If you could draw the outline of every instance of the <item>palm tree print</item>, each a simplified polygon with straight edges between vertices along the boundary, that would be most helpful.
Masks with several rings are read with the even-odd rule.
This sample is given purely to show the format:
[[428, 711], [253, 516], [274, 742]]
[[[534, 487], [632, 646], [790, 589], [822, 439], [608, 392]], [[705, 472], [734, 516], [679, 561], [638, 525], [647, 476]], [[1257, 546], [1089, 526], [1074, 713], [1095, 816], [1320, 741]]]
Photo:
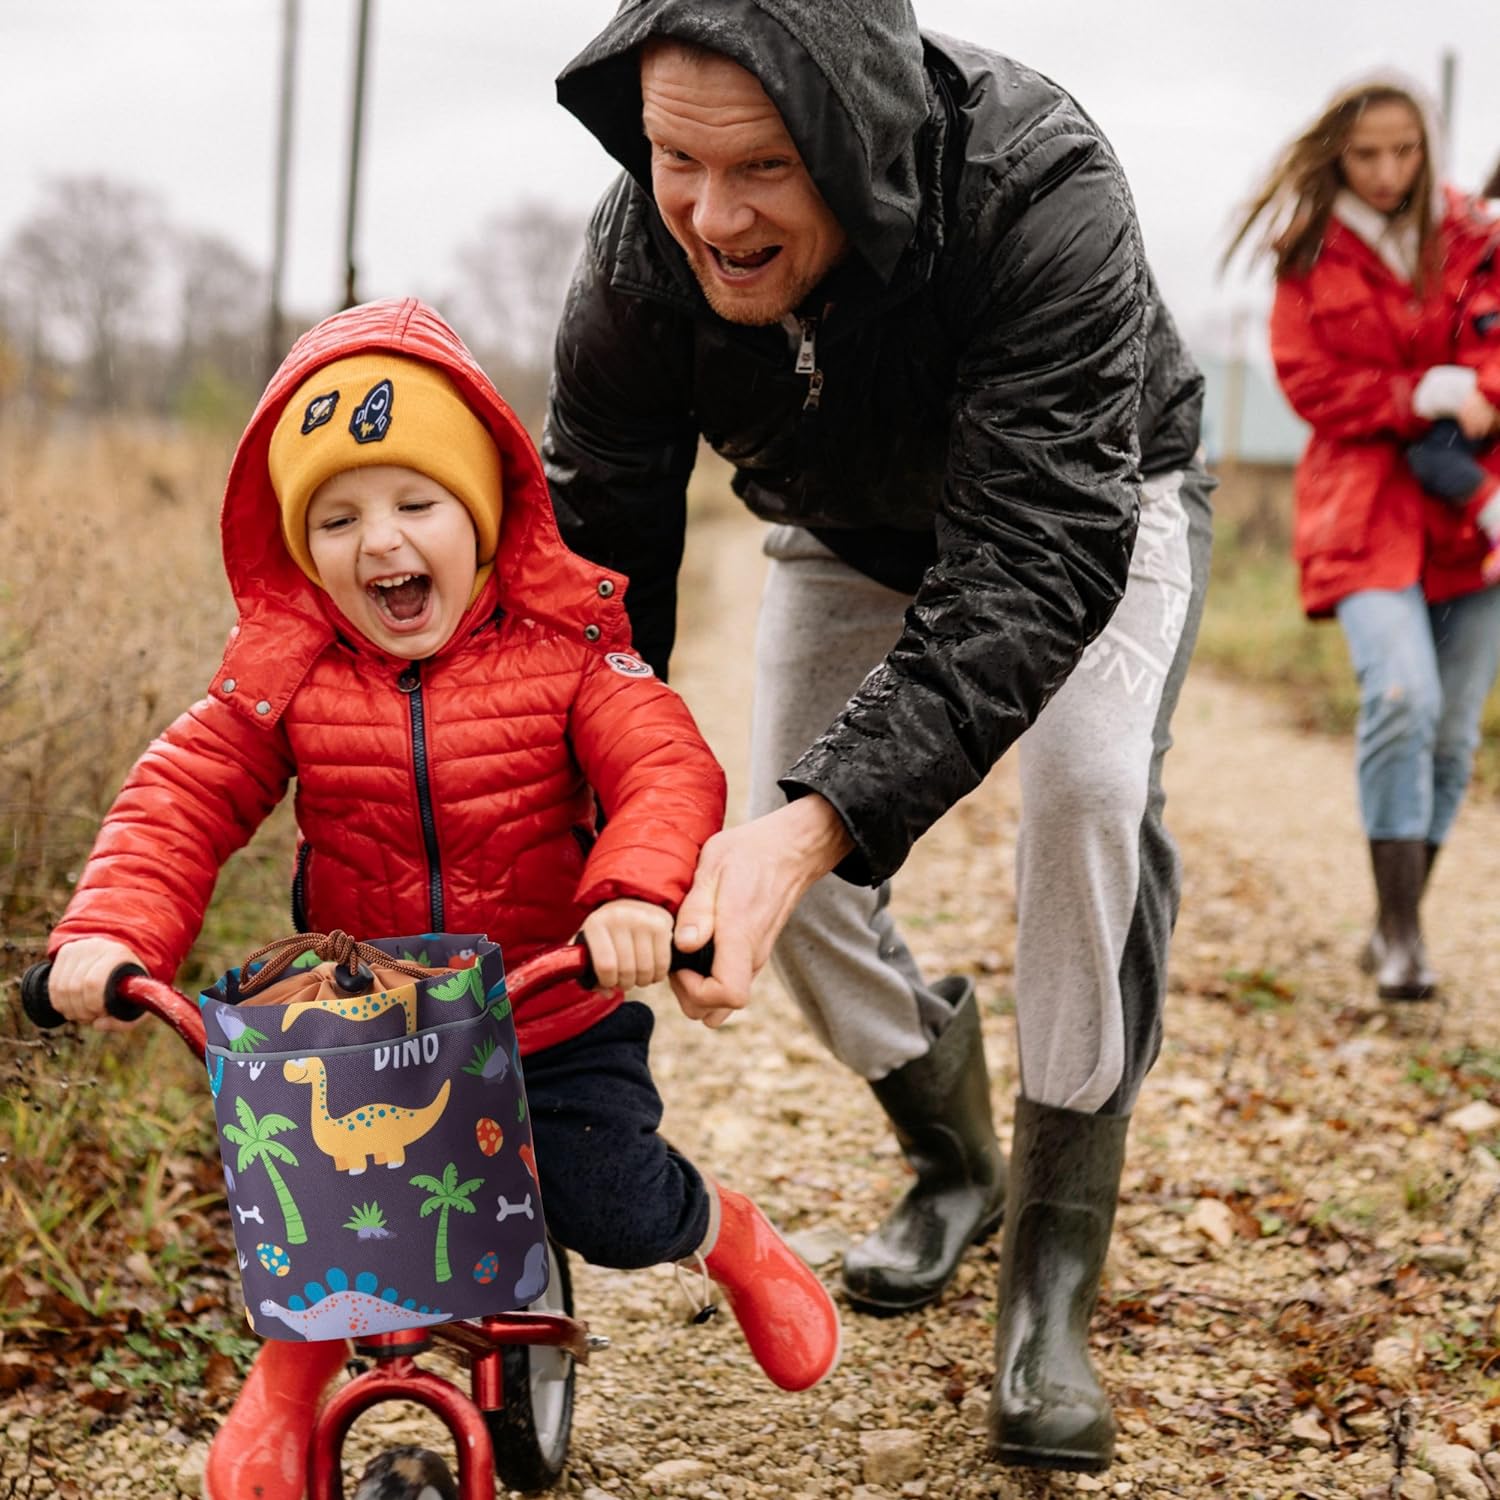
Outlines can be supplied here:
[[229, 1124], [222, 1127], [223, 1136], [238, 1147], [236, 1173], [243, 1173], [248, 1166], [258, 1163], [264, 1166], [284, 1218], [286, 1244], [293, 1245], [306, 1244], [307, 1234], [300, 1212], [275, 1164], [279, 1162], [294, 1167], [298, 1165], [297, 1157], [287, 1146], [273, 1139], [277, 1134], [299, 1128], [292, 1120], [278, 1113], [268, 1113], [258, 1119], [244, 1098], [240, 1096], [234, 1101], [240, 1125]]
[[475, 1206], [468, 1201], [469, 1196], [483, 1185], [483, 1179], [471, 1179], [458, 1184], [456, 1164], [450, 1163], [445, 1166], [441, 1181], [429, 1175], [420, 1174], [410, 1179], [411, 1185], [421, 1188], [430, 1195], [420, 1207], [420, 1216], [425, 1217], [436, 1210], [439, 1214], [435, 1256], [435, 1279], [439, 1284], [452, 1279], [447, 1250], [448, 1214], [452, 1208], [471, 1214], [476, 1212]]

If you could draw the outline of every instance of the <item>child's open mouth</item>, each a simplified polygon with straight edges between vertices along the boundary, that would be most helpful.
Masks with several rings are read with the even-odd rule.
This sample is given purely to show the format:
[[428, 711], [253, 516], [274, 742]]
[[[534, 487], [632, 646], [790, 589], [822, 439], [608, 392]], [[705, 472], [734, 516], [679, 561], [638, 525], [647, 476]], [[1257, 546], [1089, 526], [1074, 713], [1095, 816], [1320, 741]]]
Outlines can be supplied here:
[[366, 593], [383, 617], [398, 627], [407, 626], [421, 619], [425, 612], [431, 595], [431, 579], [427, 575], [408, 573], [372, 581], [366, 588]]
[[711, 246], [710, 250], [721, 274], [728, 280], [750, 277], [761, 270], [780, 254], [782, 246], [772, 245], [760, 249], [733, 254]]

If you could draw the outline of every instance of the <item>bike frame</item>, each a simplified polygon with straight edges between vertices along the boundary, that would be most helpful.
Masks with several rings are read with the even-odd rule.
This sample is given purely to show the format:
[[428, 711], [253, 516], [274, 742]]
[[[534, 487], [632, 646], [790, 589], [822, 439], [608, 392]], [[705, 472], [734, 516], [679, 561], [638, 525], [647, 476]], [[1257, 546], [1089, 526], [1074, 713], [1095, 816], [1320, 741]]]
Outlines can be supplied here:
[[[507, 1345], [551, 1346], [567, 1350], [580, 1363], [587, 1363], [592, 1344], [586, 1323], [566, 1316], [517, 1312], [477, 1320], [369, 1336], [355, 1344], [356, 1353], [375, 1360], [375, 1367], [359, 1375], [323, 1404], [316, 1418], [309, 1451], [307, 1481], [309, 1500], [343, 1500], [342, 1449], [350, 1427], [369, 1408], [389, 1400], [412, 1401], [434, 1413], [450, 1431], [456, 1449], [460, 1500], [494, 1500], [494, 1452], [484, 1414], [503, 1409], [502, 1354]], [[121, 978], [117, 994], [168, 1023], [200, 1060], [205, 1058], [206, 1034], [198, 1003], [170, 986], [144, 976]], [[587, 951], [579, 944], [550, 950], [520, 965], [507, 976], [507, 992], [514, 1006], [557, 983], [580, 979], [590, 971]], [[414, 1357], [437, 1343], [467, 1356], [470, 1370], [470, 1391], [417, 1365]]]

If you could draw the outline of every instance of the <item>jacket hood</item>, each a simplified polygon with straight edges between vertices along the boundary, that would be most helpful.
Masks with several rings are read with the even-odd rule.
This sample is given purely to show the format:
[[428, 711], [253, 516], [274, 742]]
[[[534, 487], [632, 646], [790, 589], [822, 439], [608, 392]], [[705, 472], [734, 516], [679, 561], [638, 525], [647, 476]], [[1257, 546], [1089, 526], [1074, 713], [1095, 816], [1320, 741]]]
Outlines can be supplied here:
[[228, 476], [221, 514], [222, 555], [239, 616], [212, 691], [268, 723], [274, 723], [318, 654], [341, 632], [355, 635], [328, 598], [297, 566], [282, 539], [280, 508], [269, 479], [268, 454], [271, 435], [289, 397], [320, 367], [350, 355], [383, 350], [426, 361], [443, 371], [487, 428], [500, 453], [504, 502], [493, 576], [472, 604], [452, 640], [459, 641], [497, 607], [547, 621], [569, 636], [609, 646], [628, 645], [629, 631], [623, 605], [625, 579], [570, 552], [558, 533], [540, 460], [527, 432], [459, 338], [434, 309], [415, 299], [391, 299], [358, 306], [330, 317], [297, 340], [266, 389], [237, 448]]
[[651, 36], [675, 37], [720, 52], [755, 75], [777, 107], [816, 184], [861, 257], [887, 283], [914, 234], [921, 200], [915, 140], [930, 111], [921, 37], [907, 0], [638, 0], [624, 0], [614, 19], [557, 79], [558, 101], [578, 117], [649, 195], [652, 191], [648, 144], [642, 132], [637, 50]]

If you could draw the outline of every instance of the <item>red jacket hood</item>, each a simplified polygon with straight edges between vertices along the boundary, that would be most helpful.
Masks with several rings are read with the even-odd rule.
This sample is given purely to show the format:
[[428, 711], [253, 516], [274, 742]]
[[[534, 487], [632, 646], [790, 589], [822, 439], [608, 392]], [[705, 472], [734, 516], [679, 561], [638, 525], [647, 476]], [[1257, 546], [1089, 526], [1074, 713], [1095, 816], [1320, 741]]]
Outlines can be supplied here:
[[282, 541], [279, 506], [269, 480], [268, 453], [272, 432], [289, 397], [309, 375], [332, 360], [383, 349], [424, 360], [444, 371], [489, 430], [502, 458], [504, 505], [493, 575], [452, 638], [457, 642], [498, 604], [507, 611], [547, 622], [567, 636], [611, 648], [629, 645], [629, 627], [622, 602], [627, 580], [570, 552], [558, 533], [540, 460], [526, 431], [454, 331], [430, 306], [410, 297], [362, 304], [325, 320], [296, 341], [264, 393], [237, 448], [227, 480], [221, 516], [223, 559], [239, 617], [211, 690], [266, 725], [275, 723], [316, 657], [334, 638], [339, 617], [328, 598], [299, 569]]

